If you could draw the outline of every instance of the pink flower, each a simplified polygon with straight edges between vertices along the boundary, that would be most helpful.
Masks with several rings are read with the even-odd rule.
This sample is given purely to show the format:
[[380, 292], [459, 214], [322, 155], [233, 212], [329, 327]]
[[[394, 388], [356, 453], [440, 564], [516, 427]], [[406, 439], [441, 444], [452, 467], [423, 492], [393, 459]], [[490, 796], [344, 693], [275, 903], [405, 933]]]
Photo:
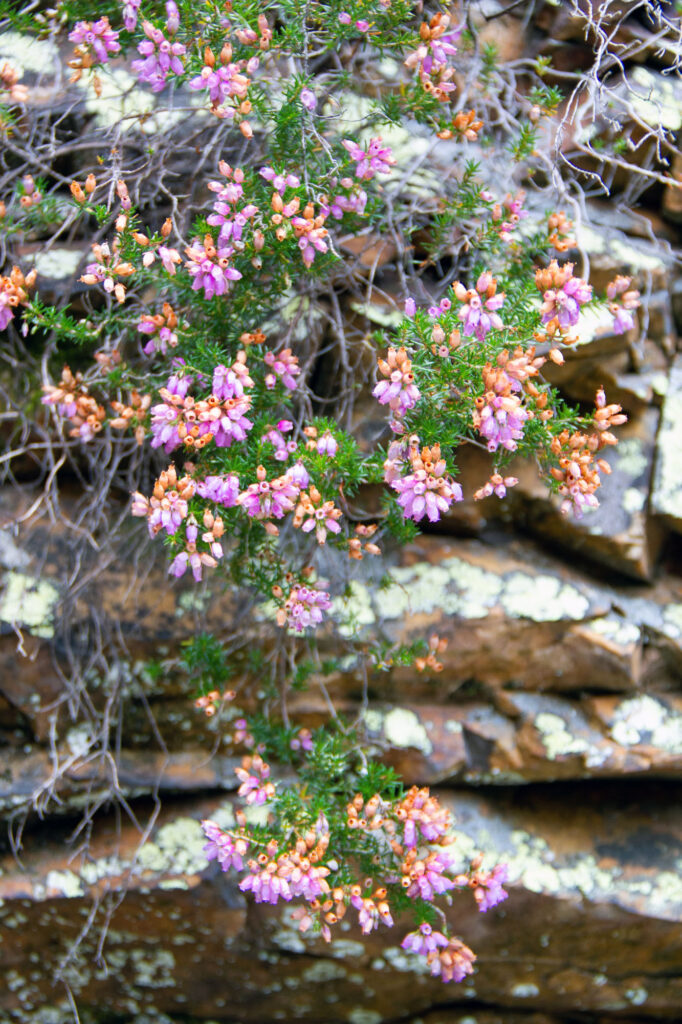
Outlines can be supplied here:
[[164, 402], [151, 407], [151, 431], [152, 435], [151, 448], [163, 447], [165, 452], [169, 453], [182, 444], [182, 440], [178, 431], [178, 427], [183, 421], [182, 414], [176, 406]]
[[461, 501], [463, 497], [461, 486], [446, 476], [446, 462], [440, 458], [440, 447], [436, 444], [431, 448], [424, 448], [420, 454], [417, 450], [410, 451], [412, 473], [392, 479], [390, 485], [399, 494], [398, 503], [402, 508], [404, 518], [411, 518], [417, 523], [427, 516], [431, 522], [435, 522], [448, 511], [453, 502]]
[[369, 21], [362, 19], [356, 21], [355, 25], [359, 32], [365, 33], [369, 30], [370, 26]]
[[141, 4], [141, 0], [128, 0], [123, 4], [122, 15], [125, 29], [130, 32], [134, 31], [137, 24], [139, 8]]
[[154, 92], [160, 92], [165, 86], [167, 78], [170, 73], [180, 75], [184, 72], [184, 67], [180, 59], [186, 52], [185, 46], [179, 43], [172, 43], [167, 40], [162, 32], [154, 27], [149, 21], [143, 21], [143, 29], [147, 39], [138, 44], [138, 51], [143, 59], [133, 61], [131, 67], [138, 76], [138, 82], [149, 84]]
[[[228, 99], [233, 98], [244, 100], [247, 96], [250, 79], [242, 73], [242, 62], [217, 65], [213, 67], [206, 65], [202, 68], [200, 74], [189, 81], [189, 86], [192, 90], [207, 89], [212, 107], [221, 107]], [[222, 110], [222, 116], [230, 118], [234, 117], [235, 109], [229, 107]]]
[[166, 247], [162, 245], [158, 249], [158, 255], [165, 270], [172, 276], [176, 274], [176, 267], [175, 265], [181, 262], [181, 258], [176, 249]]
[[293, 587], [283, 607], [278, 614], [277, 621], [280, 626], [289, 625], [297, 632], [302, 632], [309, 627], [319, 625], [325, 617], [323, 613], [331, 608], [330, 595], [324, 591], [303, 585], [298, 585]]
[[265, 363], [271, 368], [272, 373], [267, 375], [265, 381], [267, 388], [271, 389], [275, 386], [276, 378], [280, 379], [284, 386], [290, 390], [295, 390], [297, 385], [295, 378], [301, 373], [297, 357], [293, 355], [289, 347], [276, 354], [271, 351], [266, 352], [264, 359]]
[[364, 151], [353, 140], [343, 140], [343, 145], [349, 153], [352, 160], [356, 161], [355, 176], [361, 180], [371, 180], [376, 173], [390, 173], [390, 168], [396, 161], [389, 147], [382, 146], [382, 141], [380, 137], [373, 137], [370, 142], [368, 149]]
[[236, 506], [239, 492], [239, 477], [233, 473], [229, 473], [223, 476], [210, 475], [196, 485], [196, 493], [205, 499], [228, 508]]
[[309, 475], [304, 465], [300, 462], [296, 462], [293, 466], [289, 468], [285, 474], [298, 489], [303, 489], [308, 486], [310, 479]]
[[341, 24], [347, 25], [351, 23], [351, 15], [347, 12], [344, 11], [339, 14], [338, 19]]
[[476, 958], [472, 950], [458, 939], [452, 937], [449, 941], [448, 947], [427, 955], [427, 962], [430, 968], [432, 976], [439, 976], [445, 984], [451, 981], [460, 982], [468, 975], [473, 974], [473, 964]]
[[457, 282], [453, 285], [453, 290], [457, 298], [464, 303], [457, 314], [464, 325], [463, 332], [464, 336], [475, 335], [480, 342], [484, 341], [488, 332], [493, 329], [499, 330], [503, 328], [503, 323], [497, 311], [503, 304], [505, 297], [504, 293], [496, 294], [496, 281], [489, 272], [484, 272], [478, 279], [475, 289], [465, 289], [463, 285]]
[[317, 100], [314, 93], [310, 89], [304, 88], [300, 94], [300, 99], [303, 106], [311, 112], [315, 110], [317, 104]]
[[297, 188], [300, 184], [300, 178], [292, 173], [282, 174], [277, 173], [272, 167], [264, 167], [260, 169], [259, 174], [266, 180], [270, 182], [275, 190], [282, 196], [287, 188]]
[[444, 874], [450, 867], [449, 859], [445, 858], [441, 853], [430, 853], [426, 858], [415, 862], [409, 874], [410, 884], [406, 891], [409, 897], [415, 899], [420, 898], [431, 902], [435, 897], [455, 887], [455, 881]]
[[166, 25], [166, 29], [169, 35], [174, 35], [178, 30], [180, 23], [180, 17], [178, 7], [174, 0], [167, 0], [166, 5], [166, 12], [167, 18]]
[[252, 388], [254, 383], [248, 373], [245, 354], [242, 350], [233, 365], [229, 368], [221, 364], [215, 367], [213, 374], [212, 391], [219, 400], [224, 401], [236, 397], [242, 397], [244, 393], [244, 387]]
[[405, 315], [410, 318], [414, 318], [416, 311], [416, 304], [414, 298], [409, 297], [405, 300], [404, 311]]
[[231, 867], [239, 871], [243, 870], [243, 857], [248, 849], [248, 841], [241, 837], [234, 839], [226, 833], [211, 819], [202, 821], [201, 826], [209, 842], [203, 847], [203, 851], [209, 861], [217, 859], [223, 871], [228, 871]]
[[120, 51], [120, 45], [118, 41], [119, 33], [111, 29], [108, 18], [105, 16], [93, 23], [82, 21], [77, 22], [74, 28], [69, 35], [70, 40], [93, 50], [99, 63], [103, 64], [108, 62], [110, 53], [116, 53]]
[[206, 422], [205, 427], [213, 433], [215, 442], [218, 447], [229, 447], [233, 441], [244, 441], [253, 424], [245, 414], [251, 408], [251, 400], [250, 396], [244, 396], [232, 398], [225, 401], [217, 412], [217, 418]]
[[10, 305], [8, 295], [4, 292], [0, 290], [0, 330], [6, 329], [14, 315], [13, 307]]
[[267, 481], [265, 467], [259, 466], [257, 472], [257, 482], [252, 484], [238, 496], [238, 502], [250, 517], [262, 520], [283, 518], [285, 514], [294, 508], [294, 504], [299, 492], [297, 485], [286, 474], [272, 481]]
[[420, 397], [420, 392], [415, 384], [410, 361], [404, 347], [397, 349], [389, 348], [386, 361], [378, 359], [378, 367], [381, 373], [388, 379], [380, 381], [374, 388], [372, 393], [380, 404], [388, 404], [397, 416], [403, 416], [409, 409], [413, 408]]
[[274, 796], [275, 790], [274, 785], [269, 781], [270, 773], [270, 768], [262, 759], [258, 753], [252, 757], [248, 756], [242, 759], [242, 766], [234, 769], [241, 784], [238, 790], [238, 795], [244, 798], [247, 804], [260, 806], [266, 803]]
[[358, 911], [358, 920], [363, 934], [368, 934], [378, 926], [380, 920], [389, 927], [392, 927], [394, 923], [387, 903], [381, 903], [377, 904], [372, 898], [364, 898], [358, 895], [353, 895], [351, 898], [351, 903]]
[[336, 453], [338, 449], [338, 443], [330, 432], [326, 430], [322, 437], [318, 438], [316, 446], [317, 452], [322, 455], [326, 455], [329, 457], [333, 457]]
[[485, 912], [507, 899], [508, 894], [502, 887], [508, 880], [508, 869], [506, 864], [497, 865], [491, 872], [477, 872], [475, 879], [474, 896], [478, 904], [479, 912]]
[[216, 250], [208, 237], [204, 244], [196, 240], [185, 250], [190, 259], [184, 265], [194, 279], [192, 286], [193, 290], [204, 289], [206, 299], [210, 299], [217, 295], [225, 294], [228, 289], [229, 281], [241, 280], [242, 274], [227, 262], [234, 252], [233, 248], [220, 248]]
[[287, 880], [277, 873], [277, 865], [272, 861], [261, 871], [256, 861], [249, 861], [250, 874], [240, 882], [239, 887], [242, 892], [251, 892], [256, 903], [268, 903], [274, 905], [281, 899], [288, 901], [294, 897]]
[[447, 947], [449, 942], [445, 935], [438, 931], [434, 931], [428, 923], [424, 922], [419, 927], [418, 931], [408, 933], [403, 940], [400, 947], [409, 952], [421, 955], [427, 956], [432, 953], [437, 952], [440, 947]]
[[583, 280], [573, 276], [573, 263], [567, 263], [560, 267], [556, 260], [552, 260], [547, 268], [536, 271], [535, 279], [536, 284], [543, 292], [543, 301], [540, 308], [542, 316], [541, 320], [544, 325], [550, 325], [550, 329], [563, 330], [578, 323], [581, 306], [592, 299], [592, 287]]

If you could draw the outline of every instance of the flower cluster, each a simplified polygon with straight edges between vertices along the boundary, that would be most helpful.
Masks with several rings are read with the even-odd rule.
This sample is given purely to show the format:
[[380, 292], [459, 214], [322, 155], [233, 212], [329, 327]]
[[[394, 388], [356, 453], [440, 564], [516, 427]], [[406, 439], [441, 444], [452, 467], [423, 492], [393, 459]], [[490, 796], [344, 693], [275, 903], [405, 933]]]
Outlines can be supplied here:
[[451, 981], [460, 982], [473, 972], [473, 964], [476, 957], [470, 948], [457, 938], [448, 938], [440, 932], [433, 930], [429, 923], [423, 922], [417, 931], [408, 934], [400, 945], [404, 950], [425, 957], [432, 976], [440, 977], [443, 982], [447, 983]]
[[216, 117], [235, 121], [244, 135], [249, 139], [252, 135], [252, 130], [245, 116], [251, 112], [251, 103], [248, 97], [248, 90], [251, 80], [248, 76], [257, 69], [259, 62], [258, 57], [253, 57], [248, 60], [233, 61], [232, 46], [227, 42], [222, 48], [217, 61], [209, 46], [204, 48], [204, 65], [199, 75], [189, 81], [189, 88], [194, 90], [207, 89], [212, 112]]
[[126, 288], [123, 282], [135, 273], [135, 267], [131, 263], [120, 259], [118, 240], [115, 240], [111, 247], [106, 243], [94, 243], [92, 248], [96, 261], [85, 266], [86, 272], [78, 279], [83, 283], [90, 285], [100, 283], [106, 292], [114, 295], [119, 303], [124, 303], [126, 296]]
[[432, 522], [438, 521], [450, 508], [453, 503], [463, 500], [462, 487], [447, 475], [447, 467], [438, 444], [419, 450], [417, 443], [411, 443], [408, 451], [409, 467], [411, 471], [406, 475], [400, 475], [404, 466], [404, 461], [398, 452], [394, 458], [390, 457], [384, 464], [386, 482], [399, 494], [398, 503], [402, 509], [404, 518], [419, 522], [426, 516]]
[[550, 473], [558, 483], [558, 493], [563, 499], [561, 510], [564, 514], [571, 510], [577, 518], [581, 518], [586, 508], [597, 507], [598, 503], [595, 492], [601, 484], [600, 473], [610, 474], [611, 470], [609, 465], [603, 458], [594, 458], [600, 450], [618, 442], [610, 427], [622, 425], [627, 419], [619, 404], [606, 404], [605, 392], [600, 388], [596, 396], [596, 408], [594, 416], [594, 430], [589, 433], [565, 430], [553, 438], [550, 450], [559, 463], [550, 467]]
[[78, 44], [81, 55], [93, 52], [96, 62], [103, 64], [108, 62], [110, 54], [119, 52], [121, 48], [118, 41], [119, 33], [111, 28], [108, 17], [104, 16], [93, 23], [83, 21], [77, 22], [74, 28], [69, 35], [70, 40]]
[[153, 488], [152, 498], [148, 498], [139, 492], [134, 493], [131, 511], [134, 516], [146, 518], [150, 535], [154, 537], [163, 529], [170, 537], [176, 533], [188, 515], [188, 502], [195, 495], [196, 485], [189, 475], [185, 475], [178, 479], [175, 468], [172, 464], [161, 473]]
[[481, 435], [487, 439], [489, 452], [494, 452], [501, 446], [510, 451], [517, 449], [517, 442], [522, 439], [524, 426], [529, 414], [517, 392], [521, 389], [519, 382], [502, 366], [493, 367], [488, 362], [483, 369], [483, 382], [486, 394], [475, 399], [472, 422]]
[[[169, 573], [174, 576], [181, 577], [189, 567], [192, 571], [193, 577], [198, 583], [202, 578], [202, 567], [215, 568], [223, 555], [223, 549], [220, 540], [224, 532], [223, 520], [219, 517], [215, 517], [208, 509], [204, 512], [203, 523], [205, 530], [199, 538], [199, 528], [196, 520], [192, 515], [188, 518], [185, 527], [185, 540], [183, 549], [178, 553], [169, 566]], [[205, 545], [207, 550], [198, 550], [199, 539]]]
[[[300, 633], [307, 629], [321, 624], [324, 618], [324, 613], [330, 609], [332, 604], [329, 593], [321, 589], [303, 584], [295, 584], [291, 589], [287, 598], [283, 602], [277, 613], [276, 620], [279, 626], [287, 626]], [[282, 589], [276, 585], [273, 589], [273, 595], [277, 600], [281, 600], [283, 596]]]
[[459, 282], [455, 282], [452, 287], [456, 298], [463, 303], [458, 314], [463, 323], [463, 335], [467, 337], [473, 335], [482, 343], [490, 330], [501, 330], [503, 326], [502, 320], [497, 312], [503, 304], [505, 299], [504, 293], [497, 293], [497, 282], [487, 270], [480, 275], [476, 283], [475, 289], [467, 289]]
[[389, 147], [383, 146], [381, 137], [375, 137], [370, 140], [367, 150], [361, 149], [359, 145], [351, 140], [343, 140], [343, 145], [348, 152], [352, 160], [356, 163], [355, 174], [359, 180], [370, 180], [378, 173], [386, 174], [390, 173], [390, 169], [396, 162]]
[[450, 16], [442, 12], [438, 12], [427, 22], [422, 23], [419, 30], [420, 42], [417, 48], [408, 55], [404, 62], [408, 68], [417, 69], [419, 79], [424, 90], [434, 95], [439, 101], [446, 102], [456, 86], [453, 81], [454, 69], [450, 64], [450, 60], [457, 52], [457, 43], [461, 34], [461, 28], [450, 29]]
[[43, 385], [44, 394], [42, 400], [43, 404], [56, 405], [59, 415], [71, 421], [74, 425], [69, 436], [79, 437], [83, 441], [91, 441], [102, 428], [107, 415], [104, 407], [88, 394], [87, 388], [83, 383], [81, 374], [73, 375], [68, 366], [64, 366], [59, 386]]
[[396, 416], [401, 417], [410, 409], [414, 407], [420, 397], [420, 392], [414, 382], [414, 375], [411, 362], [404, 347], [397, 349], [389, 348], [386, 360], [378, 359], [378, 366], [380, 373], [387, 379], [379, 382], [374, 388], [372, 393], [380, 404], [388, 404]]
[[[149, 85], [154, 93], [164, 90], [169, 74], [182, 75], [184, 71], [184, 66], [181, 59], [186, 54], [186, 47], [178, 42], [171, 42], [160, 29], [155, 28], [150, 22], [145, 20], [142, 26], [146, 39], [139, 43], [137, 48], [142, 58], [132, 62], [131, 67], [136, 74], [140, 83]], [[169, 29], [169, 35], [173, 34]]]
[[535, 277], [536, 286], [543, 294], [543, 301], [541, 307], [541, 320], [548, 338], [551, 339], [558, 334], [565, 343], [568, 329], [578, 324], [581, 306], [592, 300], [592, 287], [583, 280], [573, 276], [574, 265], [570, 262], [560, 267], [556, 260], [552, 260], [548, 267], [537, 271]]
[[238, 790], [238, 795], [243, 798], [248, 805], [260, 806], [271, 800], [275, 793], [275, 788], [273, 783], [269, 781], [270, 777], [270, 768], [258, 753], [253, 756], [245, 756], [240, 767], [235, 768], [235, 773], [241, 783]]
[[193, 278], [192, 289], [197, 290], [204, 289], [204, 296], [208, 299], [227, 293], [229, 282], [239, 280], [243, 275], [229, 262], [234, 253], [233, 247], [222, 245], [216, 247], [211, 236], [207, 234], [203, 241], [196, 239], [185, 250], [188, 257], [185, 268]]
[[304, 533], [315, 531], [318, 544], [325, 544], [328, 531], [335, 534], [339, 533], [341, 528], [338, 522], [342, 515], [341, 509], [336, 508], [333, 501], [323, 501], [321, 494], [315, 486], [310, 486], [308, 491], [301, 491], [293, 520], [293, 526], [301, 528]]
[[244, 441], [253, 424], [246, 415], [251, 406], [251, 397], [244, 393], [244, 387], [253, 387], [253, 381], [248, 375], [245, 353], [241, 351], [230, 368], [220, 365], [214, 369], [212, 393], [205, 399], [196, 400], [187, 393], [194, 382], [192, 376], [173, 374], [159, 393], [162, 401], [151, 409], [151, 447], [163, 447], [167, 454], [183, 444], [187, 448], [200, 449], [212, 441], [218, 447], [228, 447], [235, 441]]
[[9, 275], [0, 277], [0, 330], [5, 330], [13, 318], [15, 309], [28, 301], [28, 290], [34, 286], [37, 274], [34, 269], [25, 276], [18, 266], [13, 266]]
[[162, 313], [153, 315], [142, 315], [137, 327], [138, 331], [150, 337], [143, 350], [146, 355], [151, 355], [157, 351], [165, 355], [168, 347], [175, 348], [178, 343], [178, 338], [174, 330], [178, 323], [178, 319], [172, 307], [168, 302], [163, 302]]
[[638, 308], [640, 304], [640, 291], [631, 288], [632, 278], [619, 275], [608, 284], [606, 290], [606, 295], [609, 302], [609, 309], [614, 317], [613, 329], [616, 334], [621, 334], [634, 328], [635, 323], [632, 311]]

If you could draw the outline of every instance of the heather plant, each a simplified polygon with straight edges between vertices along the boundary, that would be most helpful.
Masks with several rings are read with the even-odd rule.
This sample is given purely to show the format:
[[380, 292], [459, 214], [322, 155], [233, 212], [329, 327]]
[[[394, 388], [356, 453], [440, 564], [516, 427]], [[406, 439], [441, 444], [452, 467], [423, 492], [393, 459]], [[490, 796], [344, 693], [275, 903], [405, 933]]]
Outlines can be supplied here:
[[[201, 632], [173, 656], [194, 686], [197, 711], [214, 719], [243, 759], [237, 775], [239, 801], [235, 825], [206, 820], [207, 853], [258, 902], [296, 901], [299, 926], [331, 940], [335, 924], [351, 913], [365, 934], [411, 912], [414, 925], [402, 942], [446, 982], [471, 974], [474, 954], [451, 930], [443, 910], [458, 889], [470, 889], [482, 912], [504, 900], [505, 867], [459, 857], [447, 812], [426, 788], [406, 788], [368, 739], [364, 718], [368, 678], [394, 664], [437, 674], [444, 641], [433, 635], [416, 644], [388, 646], [352, 620], [353, 573], [366, 572], [382, 586], [384, 551], [447, 517], [455, 502], [505, 496], [518, 483], [509, 468], [512, 458], [532, 460], [566, 515], [581, 516], [594, 505], [623, 411], [598, 389], [592, 410], [573, 408], [543, 377], [543, 366], [580, 341], [583, 311], [595, 307], [612, 316], [614, 333], [630, 330], [640, 293], [621, 275], [598, 297], [577, 269], [572, 223], [553, 186], [534, 186], [548, 159], [538, 148], [541, 124], [552, 121], [560, 97], [538, 74], [510, 88], [489, 52], [481, 57], [465, 12], [400, 0], [212, 3], [65, 0], [51, 16], [72, 43], [71, 76], [100, 94], [110, 66], [125, 58], [141, 94], [164, 97], [212, 138], [197, 159], [208, 172], [188, 193], [167, 183], [154, 205], [136, 147], [121, 128], [115, 152], [71, 182], [57, 209], [54, 196], [66, 183], [23, 176], [1, 207], [7, 239], [60, 221], [93, 236], [91, 255], [78, 280], [87, 288], [80, 310], [40, 299], [40, 274], [15, 266], [0, 281], [0, 327], [47, 344], [42, 400], [53, 442], [94, 469], [121, 453], [107, 484], [125, 477], [132, 494], [128, 511], [164, 552], [169, 576], [199, 586], [222, 578], [254, 608], [256, 643]], [[453, 170], [426, 194], [410, 190], [413, 157], [390, 140], [406, 133], [442, 147]], [[324, 684], [349, 658], [364, 682], [365, 698], [357, 716], [337, 712]], [[329, 722], [309, 730], [291, 719], [290, 696], [305, 686], [318, 687], [329, 705]], [[364, 264], [349, 255], [348, 239], [373, 247], [390, 242], [398, 252], [391, 304], [378, 283], [379, 254]], [[26, 94], [14, 71], [2, 68], [4, 132], [16, 140]], [[490, 454], [489, 472], [467, 496], [458, 477], [458, 451], [471, 444]], [[343, 327], [352, 301], [357, 314], [376, 313], [354, 337]], [[391, 61], [393, 85], [381, 89], [367, 68]], [[377, 425], [371, 444], [354, 429], [359, 411]], [[320, 365], [325, 358], [334, 383], [321, 386]], [[381, 506], [371, 515], [368, 495], [381, 488]], [[363, 68], [362, 89], [353, 91], [352, 69]], [[329, 327], [326, 350], [319, 342], [320, 317]], [[501, 117], [498, 99], [504, 90], [510, 111]]]

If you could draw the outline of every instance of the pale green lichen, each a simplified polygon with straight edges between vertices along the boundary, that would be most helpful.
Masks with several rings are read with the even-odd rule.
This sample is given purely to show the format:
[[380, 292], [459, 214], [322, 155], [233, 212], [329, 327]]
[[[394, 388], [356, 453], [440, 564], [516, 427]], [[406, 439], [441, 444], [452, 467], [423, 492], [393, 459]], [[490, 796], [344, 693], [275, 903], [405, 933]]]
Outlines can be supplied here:
[[370, 625], [376, 620], [372, 607], [371, 594], [369, 588], [356, 580], [349, 584], [347, 596], [335, 598], [332, 605], [332, 613], [337, 623], [337, 629], [341, 636], [351, 637], [365, 625]]
[[631, 516], [642, 511], [645, 506], [647, 500], [647, 496], [644, 491], [637, 488], [627, 488], [622, 495], [622, 506], [625, 512]]
[[405, 952], [401, 947], [388, 947], [383, 951], [382, 955], [384, 959], [390, 966], [393, 970], [425, 975], [430, 973], [430, 969], [424, 958], [414, 953]]
[[169, 950], [158, 949], [148, 950], [135, 949], [130, 952], [129, 957], [132, 968], [132, 984], [147, 988], [165, 988], [174, 987], [176, 983], [174, 976], [175, 958]]
[[463, 730], [462, 724], [458, 721], [454, 720], [447, 720], [445, 723], [445, 728], [446, 732], [455, 735], [461, 734]]
[[386, 305], [381, 305], [375, 302], [351, 302], [350, 304], [352, 309], [364, 316], [372, 322], [381, 326], [395, 329], [399, 327], [403, 319], [403, 315], [398, 309], [392, 309]]
[[73, 755], [77, 757], [82, 757], [88, 752], [93, 742], [89, 727], [85, 724], [81, 724], [70, 729], [65, 736], [67, 746]]
[[678, 637], [682, 636], [682, 604], [668, 604], [663, 610], [662, 615], [666, 634], [673, 637]]
[[28, 256], [28, 260], [32, 263], [39, 276], [51, 280], [62, 280], [70, 277], [74, 274], [85, 255], [84, 251], [64, 248], [56, 248], [37, 252]]
[[368, 733], [372, 735], [379, 735], [383, 730], [383, 716], [382, 712], [376, 709], [366, 709], [363, 714], [363, 720]]
[[382, 1015], [376, 1011], [358, 1007], [351, 1010], [347, 1017], [349, 1024], [380, 1024], [383, 1019]]
[[604, 617], [600, 617], [589, 621], [585, 626], [598, 635], [602, 636], [615, 643], [624, 647], [639, 643], [641, 636], [641, 631], [639, 626], [619, 616], [613, 614]]
[[425, 727], [414, 712], [403, 708], [394, 708], [384, 717], [384, 735], [387, 741], [395, 747], [406, 748], [415, 748], [426, 754], [430, 754], [433, 748]]
[[614, 457], [617, 469], [634, 478], [640, 476], [647, 468], [649, 461], [642, 442], [635, 438], [627, 438], [619, 441]]
[[517, 998], [536, 998], [540, 993], [538, 986], [533, 983], [516, 983], [511, 990], [511, 995]]
[[558, 577], [545, 574], [532, 575], [519, 572], [515, 572], [505, 579], [505, 587], [500, 603], [508, 614], [518, 617], [528, 618], [538, 621], [556, 621], [568, 618], [578, 620], [585, 618], [589, 610], [590, 602], [578, 589], [568, 584], [564, 584]]
[[646, 694], [629, 699], [620, 704], [614, 713], [611, 735], [614, 740], [624, 746], [632, 746], [644, 742], [673, 755], [682, 754], [682, 714], [671, 711], [660, 701]]
[[54, 631], [54, 610], [60, 595], [56, 587], [46, 579], [39, 579], [24, 573], [13, 571], [4, 575], [4, 590], [0, 602], [0, 620], [24, 628], [33, 635], [45, 638], [53, 637]]
[[312, 965], [304, 970], [301, 977], [306, 983], [323, 983], [347, 977], [347, 970], [338, 964], [328, 960], [318, 960]]
[[137, 855], [137, 865], [140, 870], [182, 875], [199, 873], [207, 868], [208, 862], [203, 850], [206, 840], [199, 822], [193, 818], [183, 817], [161, 827], [153, 841], [149, 841], [142, 846]]
[[682, 448], [682, 359], [678, 356], [670, 374], [668, 392], [664, 405], [657, 443], [656, 469], [652, 497], [652, 507], [655, 512], [677, 519], [682, 519], [682, 481], [679, 471], [679, 453]]
[[572, 736], [568, 730], [566, 722], [559, 715], [544, 712], [536, 716], [533, 724], [542, 736], [542, 740], [550, 760], [555, 760], [560, 757], [586, 753], [589, 749], [589, 745], [585, 740]]
[[47, 891], [56, 892], [67, 898], [75, 898], [83, 896], [85, 892], [81, 879], [73, 872], [69, 870], [60, 871], [56, 870], [51, 870], [46, 877], [45, 884]]
[[[98, 68], [99, 85], [96, 93], [92, 78], [81, 79], [81, 85], [85, 90], [85, 107], [88, 112], [94, 114], [97, 124], [103, 128], [121, 124], [125, 128], [134, 126], [151, 136], [162, 135], [188, 117], [190, 113], [187, 109], [157, 109], [157, 99], [153, 94], [140, 89], [136, 78], [124, 68]], [[203, 105], [203, 97], [193, 94], [185, 98], [183, 106], [189, 105], [196, 108], [191, 114], [193, 119], [203, 119], [209, 116]]]
[[39, 39], [35, 36], [14, 32], [0, 33], [0, 64], [6, 60], [22, 77], [27, 71], [38, 74], [44, 74], [55, 73], [59, 67], [59, 52], [53, 38]]
[[[576, 226], [576, 237], [579, 247], [586, 250], [593, 256], [606, 256], [615, 267], [621, 265], [643, 272], [657, 273], [666, 270], [666, 263], [653, 246], [642, 247], [637, 245], [632, 239], [624, 240], [615, 236], [612, 231], [602, 230], [585, 222]], [[600, 311], [584, 310], [581, 316], [597, 324], [602, 324], [606, 329], [600, 333], [613, 334], [613, 318], [607, 309], [601, 309]], [[580, 342], [584, 343], [579, 323]]]
[[365, 584], [353, 583], [349, 597], [335, 600], [333, 613], [340, 621], [342, 635], [349, 636], [378, 619], [385, 621], [400, 619], [409, 614], [445, 614], [467, 619], [485, 618], [492, 608], [499, 606], [510, 616], [538, 621], [555, 621], [563, 619], [582, 620], [589, 614], [590, 599], [576, 587], [553, 575], [528, 573], [518, 570], [505, 575], [491, 572], [458, 557], [445, 558], [437, 567], [425, 562], [393, 569], [391, 584], [372, 593]]

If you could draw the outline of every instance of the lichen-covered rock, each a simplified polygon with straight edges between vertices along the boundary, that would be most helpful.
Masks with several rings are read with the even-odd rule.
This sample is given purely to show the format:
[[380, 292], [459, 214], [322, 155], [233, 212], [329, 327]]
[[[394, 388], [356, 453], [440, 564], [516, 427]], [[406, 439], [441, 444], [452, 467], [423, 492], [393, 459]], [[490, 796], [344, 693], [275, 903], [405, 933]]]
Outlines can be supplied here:
[[433, 785], [445, 781], [501, 785], [585, 778], [618, 778], [648, 774], [660, 777], [682, 776], [682, 701], [670, 696], [662, 697], [635, 695], [570, 700], [544, 694], [504, 692], [497, 701], [497, 709], [489, 703], [473, 701], [450, 706], [422, 704], [393, 707], [371, 706], [364, 714], [364, 725], [385, 759], [410, 783]]
[[658, 410], [652, 408], [633, 418], [618, 431], [619, 445], [607, 449], [602, 455], [611, 467], [611, 475], [603, 474], [598, 496], [599, 508], [588, 510], [582, 519], [570, 519], [560, 514], [557, 501], [533, 501], [527, 512], [527, 520], [533, 531], [610, 569], [640, 580], [651, 580], [662, 541], [662, 534], [656, 523], [651, 522], [647, 514], [659, 415]]
[[682, 476], [680, 472], [680, 452], [682, 448], [682, 356], [678, 355], [671, 368], [656, 449], [656, 462], [654, 483], [651, 502], [651, 508], [653, 512], [665, 518], [666, 522], [677, 532], [682, 532]]
[[[682, 946], [678, 923], [682, 902], [679, 874], [680, 822], [675, 810], [676, 789], [642, 786], [627, 797], [608, 788], [550, 790], [544, 787], [486, 796], [470, 793], [442, 794], [455, 816], [456, 846], [465, 862], [478, 850], [487, 851], [487, 861], [506, 861], [511, 878], [509, 901], [482, 916], [465, 894], [453, 901], [452, 926], [478, 952], [477, 973], [460, 986], [446, 988], [427, 974], [418, 959], [401, 951], [402, 926], [363, 938], [356, 926], [344, 921], [332, 946], [300, 936], [289, 908], [248, 908], [233, 882], [205, 860], [199, 818], [209, 814], [229, 824], [231, 805], [214, 800], [184, 804], [162, 814], [143, 847], [138, 829], [105, 821], [93, 831], [89, 854], [69, 858], [59, 840], [22, 853], [22, 868], [9, 856], [2, 861], [0, 879], [2, 956], [0, 1014], [14, 1024], [34, 1023], [45, 1008], [68, 1004], [51, 980], [99, 897], [99, 911], [63, 973], [81, 1013], [95, 1013], [105, 1006], [111, 1016], [166, 1014], [249, 1024], [273, 1021], [336, 1024], [380, 1024], [432, 1012], [432, 1020], [455, 1021], [474, 1001], [507, 1013], [543, 1012], [550, 1015], [604, 1013], [650, 1021], [677, 1020], [682, 987]], [[104, 927], [103, 962], [93, 958]], [[116, 891], [125, 884], [129, 892], [121, 902]], [[567, 829], [567, 806], [573, 808]]]

